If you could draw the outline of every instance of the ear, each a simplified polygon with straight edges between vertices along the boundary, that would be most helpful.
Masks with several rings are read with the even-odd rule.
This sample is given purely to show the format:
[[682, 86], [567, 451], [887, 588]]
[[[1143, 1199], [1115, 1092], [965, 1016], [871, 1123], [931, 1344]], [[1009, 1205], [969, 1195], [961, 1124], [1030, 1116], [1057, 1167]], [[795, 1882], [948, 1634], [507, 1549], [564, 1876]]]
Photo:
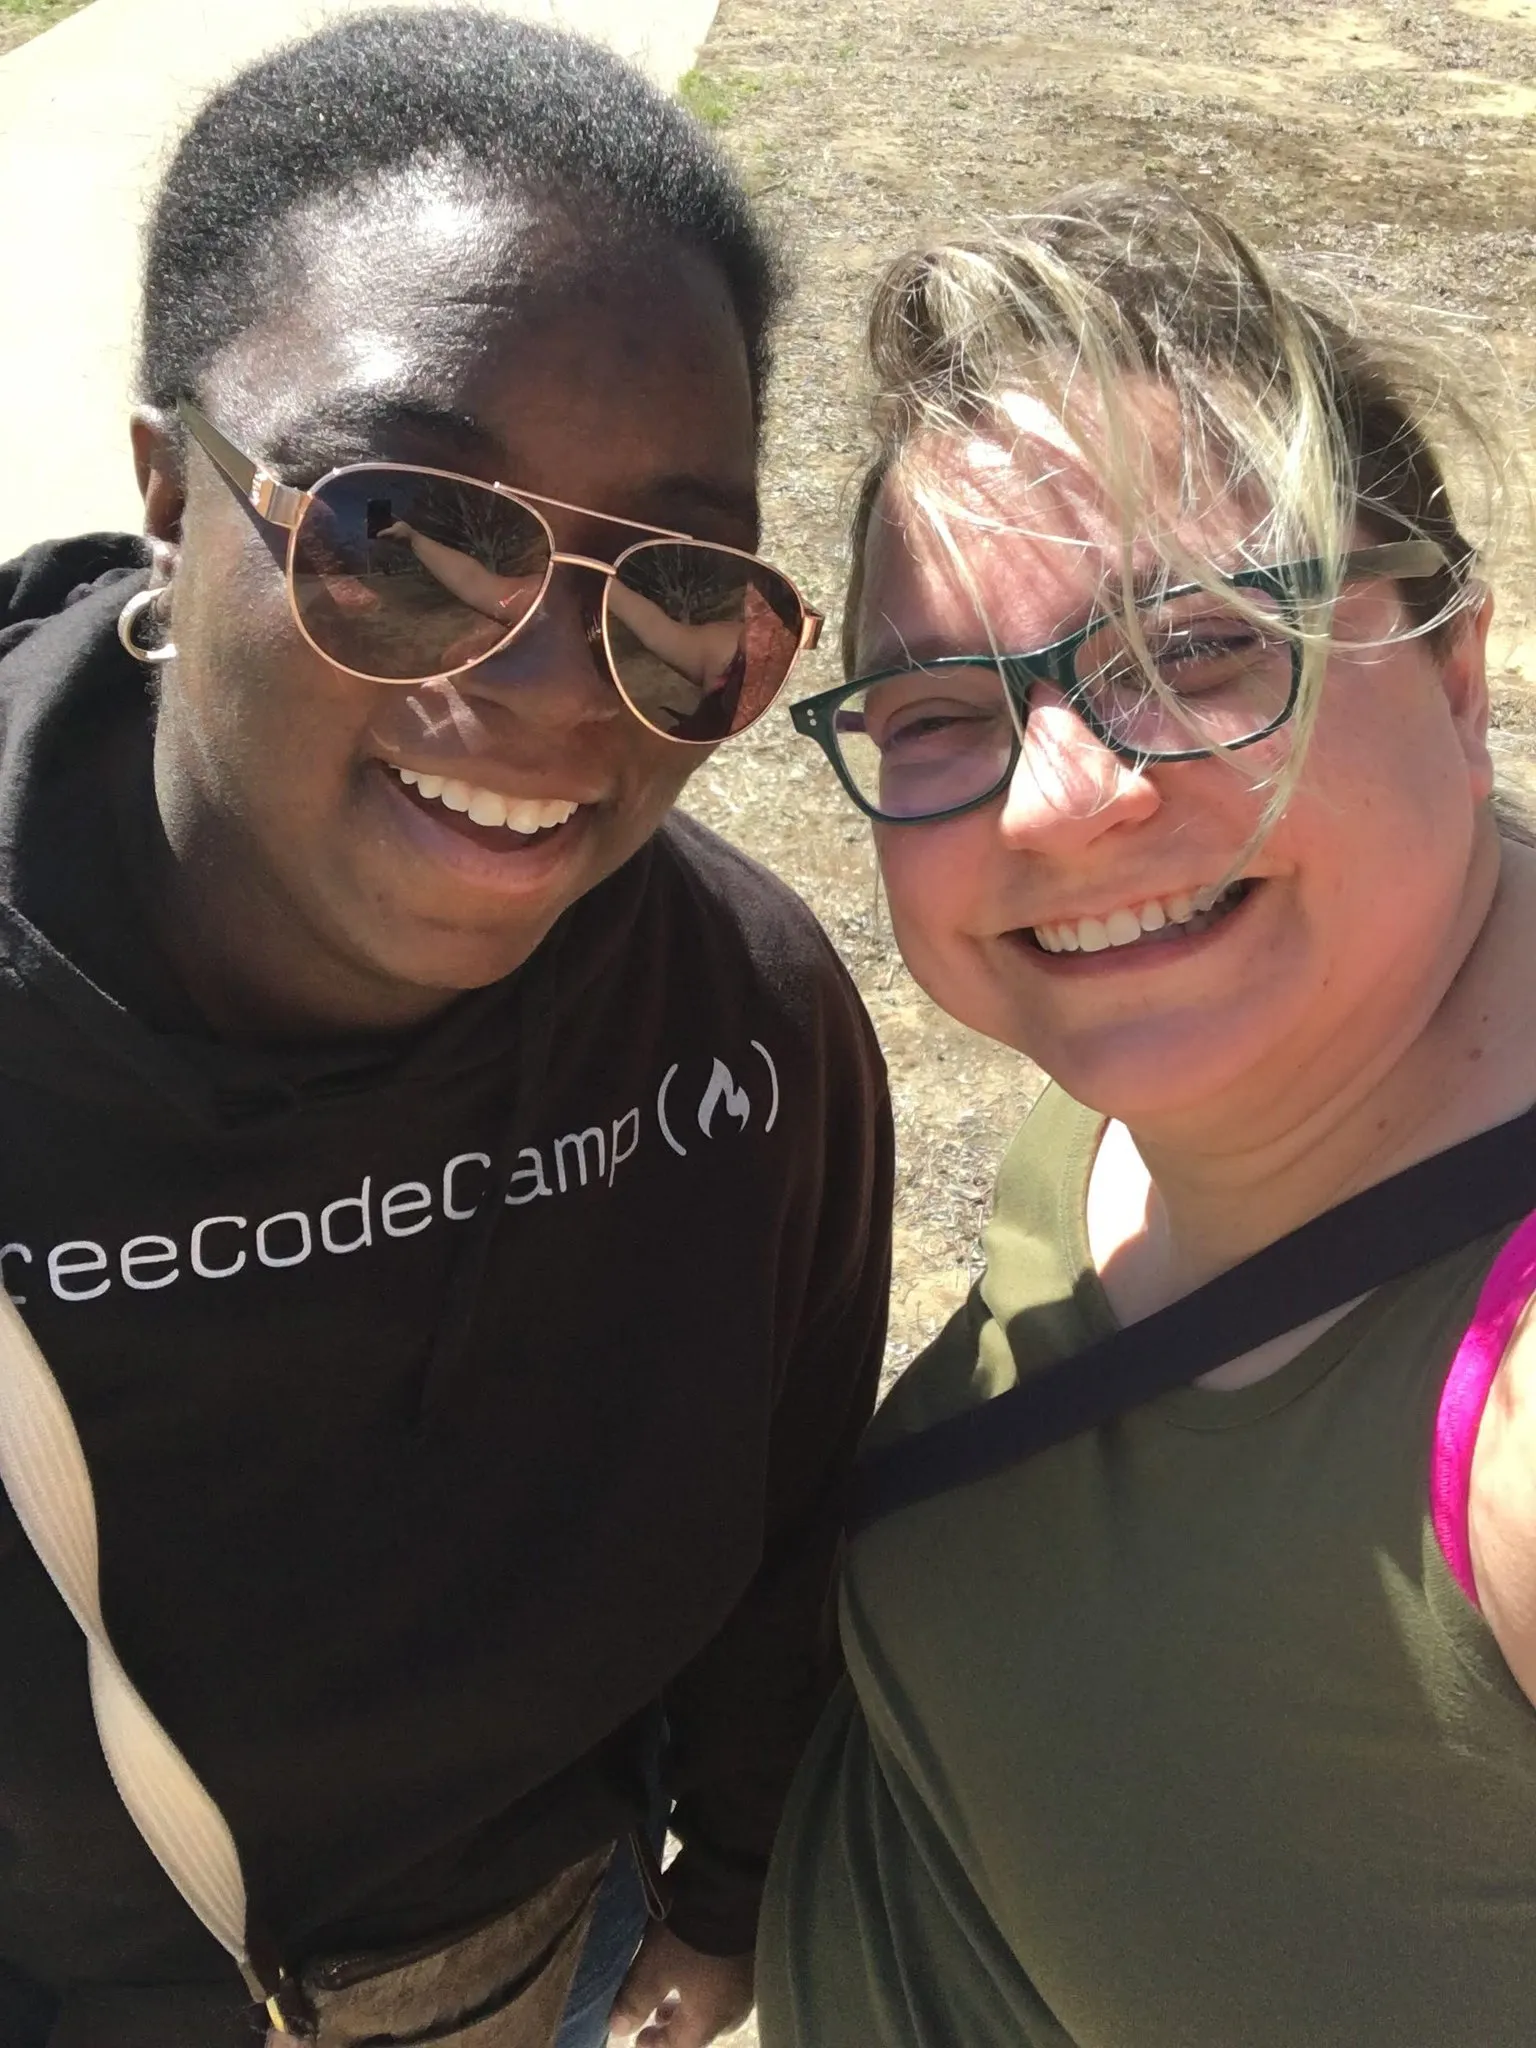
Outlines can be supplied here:
[[1475, 801], [1486, 801], [1493, 789], [1493, 767], [1487, 739], [1490, 709], [1487, 673], [1487, 643], [1495, 602], [1488, 588], [1477, 586], [1466, 609], [1456, 619], [1452, 641], [1437, 657], [1441, 683], [1464, 757]]
[[138, 485], [144, 505], [144, 529], [147, 536], [173, 550], [179, 549], [185, 500], [185, 490], [180, 446], [165, 414], [152, 407], [137, 407], [131, 415], [130, 430]]

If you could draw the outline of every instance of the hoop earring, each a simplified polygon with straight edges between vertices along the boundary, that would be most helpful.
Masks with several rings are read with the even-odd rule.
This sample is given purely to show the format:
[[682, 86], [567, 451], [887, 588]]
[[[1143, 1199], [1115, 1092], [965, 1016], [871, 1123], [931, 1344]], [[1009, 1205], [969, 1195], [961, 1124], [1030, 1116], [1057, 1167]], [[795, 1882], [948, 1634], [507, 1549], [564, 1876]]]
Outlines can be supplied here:
[[156, 648], [144, 648], [135, 637], [138, 620], [154, 607], [165, 593], [166, 585], [139, 591], [123, 607], [117, 622], [117, 635], [125, 651], [137, 661], [146, 665], [158, 665], [176, 658], [175, 643], [168, 642]]

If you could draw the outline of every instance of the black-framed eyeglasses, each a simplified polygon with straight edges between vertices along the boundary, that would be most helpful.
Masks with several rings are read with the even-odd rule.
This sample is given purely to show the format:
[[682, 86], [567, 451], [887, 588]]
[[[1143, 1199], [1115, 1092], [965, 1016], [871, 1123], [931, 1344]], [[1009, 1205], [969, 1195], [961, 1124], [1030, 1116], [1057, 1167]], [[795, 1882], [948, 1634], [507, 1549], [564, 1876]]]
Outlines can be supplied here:
[[[367, 680], [398, 685], [447, 680], [484, 663], [507, 647], [530, 624], [561, 564], [592, 572], [604, 579], [597, 630], [609, 675], [631, 714], [658, 736], [682, 744], [708, 746], [743, 732], [774, 704], [801, 653], [816, 646], [822, 622], [785, 574], [750, 552], [454, 472], [403, 463], [368, 462], [335, 468], [306, 491], [283, 483], [225, 437], [193, 403], [180, 400], [178, 415], [215, 466], [262, 520], [287, 531], [286, 578], [290, 608], [299, 633], [332, 665]], [[609, 561], [558, 551], [548, 511], [575, 512], [635, 534]]]
[[[853, 802], [875, 821], [905, 825], [956, 816], [991, 802], [1005, 790], [1017, 766], [1033, 694], [1041, 684], [1052, 686], [1106, 749], [1132, 765], [1191, 761], [1254, 745], [1282, 727], [1295, 711], [1301, 681], [1304, 613], [1336, 586], [1332, 565], [1310, 559], [1239, 571], [1221, 579], [1232, 595], [1193, 583], [1162, 591], [1133, 608], [1134, 632], [1123, 610], [1096, 614], [1081, 629], [1040, 650], [1018, 654], [963, 654], [889, 667], [804, 699], [789, 707], [796, 730], [819, 744]], [[1337, 585], [1368, 579], [1420, 580], [1446, 570], [1448, 558], [1434, 542], [1408, 539], [1356, 551], [1339, 564]]]

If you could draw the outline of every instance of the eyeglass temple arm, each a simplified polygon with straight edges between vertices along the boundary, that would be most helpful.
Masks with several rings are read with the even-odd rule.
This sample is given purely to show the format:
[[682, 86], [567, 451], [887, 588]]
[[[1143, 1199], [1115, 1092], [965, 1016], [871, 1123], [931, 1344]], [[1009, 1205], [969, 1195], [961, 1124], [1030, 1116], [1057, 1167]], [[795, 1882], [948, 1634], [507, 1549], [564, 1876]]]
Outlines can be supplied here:
[[296, 526], [308, 501], [308, 493], [284, 484], [229, 441], [189, 399], [177, 399], [176, 413], [219, 471], [236, 487], [261, 519], [288, 530]]
[[804, 652], [812, 651], [819, 645], [825, 620], [824, 615], [807, 608], [802, 624], [799, 651]]
[[1409, 539], [1379, 544], [1346, 554], [1340, 566], [1344, 578], [1382, 576], [1415, 580], [1432, 576], [1451, 566], [1445, 550], [1436, 542], [1426, 539]]

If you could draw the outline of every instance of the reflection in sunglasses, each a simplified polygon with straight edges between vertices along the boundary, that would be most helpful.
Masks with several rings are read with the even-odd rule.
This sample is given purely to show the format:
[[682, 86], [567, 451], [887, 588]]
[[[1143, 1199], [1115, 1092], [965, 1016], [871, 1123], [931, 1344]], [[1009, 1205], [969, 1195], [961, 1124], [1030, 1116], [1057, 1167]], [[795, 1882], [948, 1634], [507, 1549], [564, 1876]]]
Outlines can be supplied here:
[[674, 619], [660, 606], [615, 577], [609, 592], [609, 609], [645, 648], [665, 662], [673, 671], [705, 693], [722, 688], [742, 649], [742, 626], [739, 620], [693, 624]]
[[[742, 619], [717, 619], [697, 624], [679, 619], [616, 575], [609, 582], [609, 611], [634, 643], [617, 656], [623, 681], [646, 718], [665, 718], [672, 731], [680, 729], [696, 716], [704, 699], [718, 692], [728, 692], [724, 723], [728, 727], [745, 672]], [[483, 616], [512, 623], [523, 615], [544, 580], [542, 567], [536, 576], [511, 577], [497, 574], [473, 556], [425, 534], [401, 518], [377, 526], [370, 538], [404, 544], [442, 589]], [[635, 654], [651, 656], [664, 672], [641, 675]], [[676, 593], [680, 607], [702, 592], [706, 580], [701, 572], [697, 590]], [[740, 592], [726, 593], [726, 600], [740, 606]]]
[[543, 567], [536, 574], [517, 577], [500, 576], [466, 553], [424, 535], [402, 519], [378, 529], [376, 538], [405, 542], [422, 566], [453, 596], [489, 618], [515, 620], [528, 606], [531, 586], [543, 583]]
[[[663, 737], [708, 746], [745, 729], [773, 704], [801, 652], [816, 646], [822, 622], [787, 578], [755, 556], [615, 515], [433, 468], [364, 462], [333, 469], [308, 490], [284, 483], [231, 441], [190, 401], [181, 399], [176, 411], [209, 460], [262, 521], [289, 532], [287, 583], [294, 618], [312, 648], [343, 671], [382, 683], [432, 683], [491, 658], [530, 620], [557, 561], [604, 574], [603, 633], [612, 678], [634, 713]], [[622, 551], [616, 564], [558, 555], [541, 505], [655, 535]]]

